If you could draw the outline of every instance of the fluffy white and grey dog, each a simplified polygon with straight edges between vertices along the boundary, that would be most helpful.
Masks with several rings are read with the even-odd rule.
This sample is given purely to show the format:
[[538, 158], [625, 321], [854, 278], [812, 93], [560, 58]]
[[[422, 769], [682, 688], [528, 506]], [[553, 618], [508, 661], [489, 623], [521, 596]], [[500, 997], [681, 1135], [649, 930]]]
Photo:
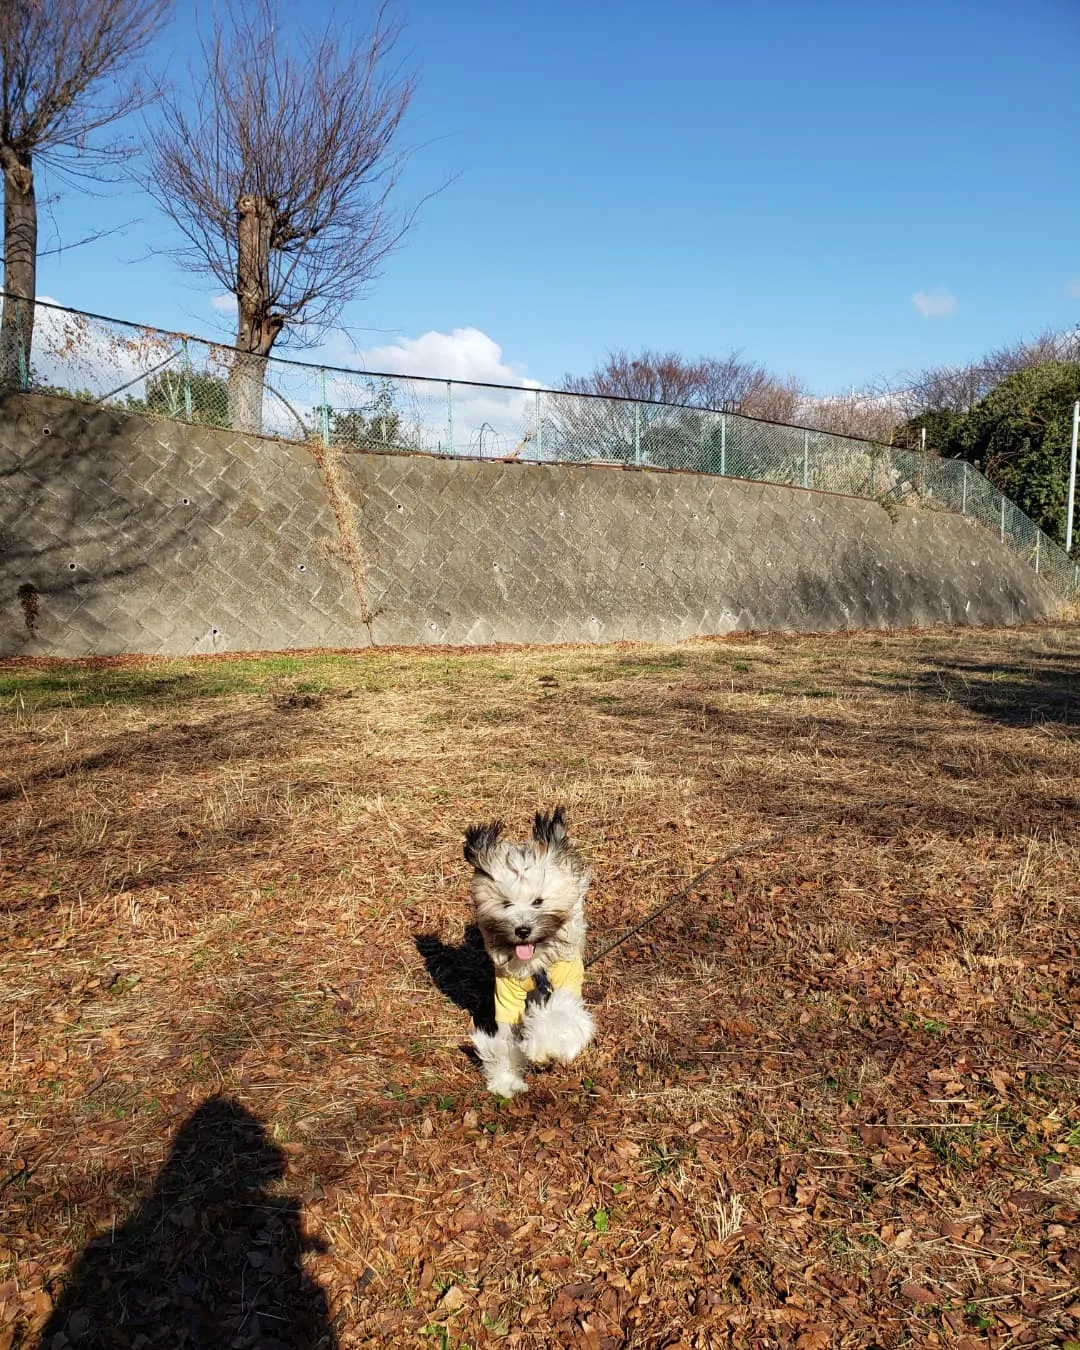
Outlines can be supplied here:
[[568, 840], [564, 809], [557, 806], [550, 814], [536, 813], [531, 838], [519, 843], [504, 839], [502, 821], [468, 827], [463, 852], [474, 870], [471, 887], [477, 924], [495, 971], [496, 1033], [478, 1030], [472, 1039], [483, 1067], [487, 1088], [506, 1098], [526, 1090], [525, 1071], [528, 1064], [569, 1063], [589, 1044], [595, 1032], [593, 1019], [581, 1000], [586, 926], [583, 904], [591, 877], [580, 855]]

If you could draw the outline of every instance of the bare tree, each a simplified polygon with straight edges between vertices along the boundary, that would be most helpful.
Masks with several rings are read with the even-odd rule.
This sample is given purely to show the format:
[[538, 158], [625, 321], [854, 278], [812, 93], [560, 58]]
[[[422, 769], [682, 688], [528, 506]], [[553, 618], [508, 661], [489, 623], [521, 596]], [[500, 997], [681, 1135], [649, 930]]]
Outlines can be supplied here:
[[900, 414], [894, 397], [872, 391], [852, 392], [849, 397], [837, 396], [804, 399], [798, 411], [797, 420], [801, 425], [843, 436], [861, 439], [884, 445], [890, 444]]
[[132, 151], [131, 144], [119, 139], [100, 141], [96, 134], [144, 104], [149, 92], [136, 81], [125, 78], [170, 11], [172, 0], [0, 0], [0, 164], [4, 185], [4, 299], [0, 324], [0, 386], [27, 377], [32, 339], [38, 246], [38, 209], [35, 190], [35, 165], [44, 164], [59, 172], [99, 177]]
[[1004, 379], [1020, 370], [1062, 361], [1080, 360], [1080, 331], [1063, 332], [1047, 329], [1033, 337], [992, 349], [981, 360], [965, 366], [950, 366], [929, 368], [902, 376], [890, 393], [903, 417], [910, 419], [932, 412], [966, 413], [970, 411]]
[[635, 356], [615, 349], [590, 374], [564, 379], [563, 393], [548, 400], [553, 412], [550, 435], [565, 457], [631, 463], [674, 464], [711, 471], [713, 463], [721, 461], [722, 420], [716, 413], [738, 412], [752, 416], [768, 416], [778, 398], [787, 412], [798, 387], [776, 379], [763, 366], [742, 360], [735, 351], [722, 358], [701, 357], [693, 361], [677, 353], [646, 350]]
[[282, 334], [311, 339], [336, 318], [342, 306], [371, 279], [412, 222], [413, 213], [399, 219], [388, 204], [405, 156], [393, 146], [415, 88], [414, 78], [391, 64], [400, 30], [383, 5], [376, 11], [371, 31], [361, 37], [334, 18], [322, 32], [281, 33], [277, 0], [237, 0], [201, 39], [201, 69], [194, 73], [195, 97], [165, 99], [161, 126], [150, 128], [148, 188], [186, 241], [174, 254], [184, 266], [211, 277], [237, 299], [236, 355], [230, 375], [230, 413], [234, 428], [260, 429], [266, 359]]
[[570, 393], [600, 395], [609, 399], [634, 399], [735, 413], [763, 421], [801, 426], [880, 443], [890, 443], [895, 425], [902, 418], [904, 403], [898, 391], [868, 389], [845, 397], [815, 398], [796, 377], [778, 377], [760, 363], [745, 361], [734, 351], [724, 357], [689, 360], [678, 354], [647, 350], [633, 357], [622, 350], [610, 351], [605, 362], [584, 377], [567, 377], [563, 387]]
[[737, 410], [744, 415], [767, 421], [792, 424], [799, 421], [806, 396], [804, 388], [795, 376], [780, 377], [770, 376], [748, 392], [740, 401]]
[[623, 350], [612, 350], [605, 361], [586, 376], [567, 377], [562, 384], [566, 392], [712, 409], [786, 421], [796, 409], [801, 390], [795, 381], [778, 379], [759, 363], [743, 361], [735, 351], [722, 358], [702, 357], [692, 361], [679, 354], [646, 350], [633, 357]]

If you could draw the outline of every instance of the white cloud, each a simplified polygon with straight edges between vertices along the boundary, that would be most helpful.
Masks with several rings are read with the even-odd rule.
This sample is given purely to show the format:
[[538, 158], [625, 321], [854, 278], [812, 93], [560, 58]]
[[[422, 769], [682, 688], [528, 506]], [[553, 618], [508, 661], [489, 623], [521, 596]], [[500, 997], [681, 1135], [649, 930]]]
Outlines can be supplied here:
[[1080, 276], [1075, 276], [1066, 283], [1065, 289], [1066, 294], [1073, 298], [1080, 299]]
[[216, 294], [210, 298], [210, 304], [213, 309], [223, 313], [235, 313], [237, 301], [235, 296], [232, 293]]
[[536, 386], [537, 382], [525, 379], [521, 367], [506, 362], [500, 345], [476, 327], [461, 327], [447, 333], [432, 330], [416, 338], [399, 338], [392, 344], [364, 349], [357, 355], [361, 368], [395, 374], [433, 377], [440, 379], [466, 380], [484, 383]]
[[927, 292], [921, 291], [914, 294], [911, 301], [917, 312], [925, 318], [939, 318], [953, 316], [958, 310], [958, 301], [956, 297], [946, 290], [939, 289]]

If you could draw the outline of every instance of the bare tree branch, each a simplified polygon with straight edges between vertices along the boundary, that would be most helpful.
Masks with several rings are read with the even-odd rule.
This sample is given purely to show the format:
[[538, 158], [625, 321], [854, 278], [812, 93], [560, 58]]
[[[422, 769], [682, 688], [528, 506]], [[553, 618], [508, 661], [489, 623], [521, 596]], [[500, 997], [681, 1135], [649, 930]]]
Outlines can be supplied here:
[[416, 210], [397, 216], [389, 202], [406, 157], [394, 144], [415, 89], [415, 78], [392, 63], [400, 29], [385, 4], [376, 10], [371, 31], [359, 36], [334, 18], [321, 33], [303, 32], [282, 40], [277, 0], [240, 0], [201, 37], [201, 66], [193, 75], [194, 97], [165, 99], [160, 126], [149, 129], [147, 188], [185, 241], [172, 253], [185, 267], [209, 276], [237, 297], [239, 316], [236, 347], [256, 364], [238, 358], [232, 390], [238, 400], [235, 425], [256, 426], [261, 408], [262, 362], [280, 338], [321, 332], [374, 276], [413, 222]]
[[899, 413], [896, 401], [886, 393], [879, 393], [875, 390], [853, 391], [849, 398], [843, 396], [804, 398], [800, 406], [796, 420], [802, 425], [839, 435], [853, 437], [884, 445], [891, 444]]
[[597, 394], [610, 398], [627, 398], [732, 412], [778, 421], [792, 421], [803, 393], [795, 380], [778, 378], [758, 363], [744, 361], [735, 350], [724, 357], [690, 360], [678, 354], [646, 350], [633, 357], [621, 349], [609, 352], [606, 361], [586, 376], [565, 378], [563, 388], [570, 393]]
[[904, 418], [911, 419], [925, 413], [942, 411], [958, 413], [969, 411], [1008, 376], [1020, 370], [1059, 361], [1076, 361], [1080, 355], [1080, 336], [1077, 332], [1065, 333], [1047, 329], [1032, 338], [994, 348], [979, 361], [968, 365], [929, 368], [901, 376], [893, 392]]
[[126, 224], [94, 231], [70, 243], [61, 243], [52, 248], [38, 250], [37, 257], [40, 258], [60, 255], [72, 249], [81, 247], [122, 232], [127, 228]]
[[154, 91], [143, 84], [118, 80], [157, 32], [171, 9], [171, 0], [6, 0], [0, 11], [0, 141], [18, 154], [44, 156], [66, 150], [82, 158], [115, 154], [115, 147], [95, 145], [88, 139], [97, 131], [143, 106]]
[[0, 385], [27, 375], [32, 336], [38, 233], [38, 208], [35, 193], [35, 159], [63, 173], [93, 170], [97, 177], [129, 156], [135, 147], [124, 139], [100, 140], [98, 132], [143, 106], [156, 91], [127, 75], [171, 10], [172, 0], [0, 0], [0, 167], [4, 183], [4, 302], [0, 328]]

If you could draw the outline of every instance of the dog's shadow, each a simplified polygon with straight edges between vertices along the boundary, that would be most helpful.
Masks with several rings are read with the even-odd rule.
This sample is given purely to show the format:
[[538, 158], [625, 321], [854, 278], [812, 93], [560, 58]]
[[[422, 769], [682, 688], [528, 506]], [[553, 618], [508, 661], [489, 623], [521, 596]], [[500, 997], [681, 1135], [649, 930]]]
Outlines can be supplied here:
[[476, 1029], [495, 1034], [495, 990], [494, 971], [483, 945], [481, 934], [475, 925], [467, 925], [460, 946], [449, 945], [433, 934], [418, 934], [413, 941], [431, 979], [440, 992], [472, 1017]]

